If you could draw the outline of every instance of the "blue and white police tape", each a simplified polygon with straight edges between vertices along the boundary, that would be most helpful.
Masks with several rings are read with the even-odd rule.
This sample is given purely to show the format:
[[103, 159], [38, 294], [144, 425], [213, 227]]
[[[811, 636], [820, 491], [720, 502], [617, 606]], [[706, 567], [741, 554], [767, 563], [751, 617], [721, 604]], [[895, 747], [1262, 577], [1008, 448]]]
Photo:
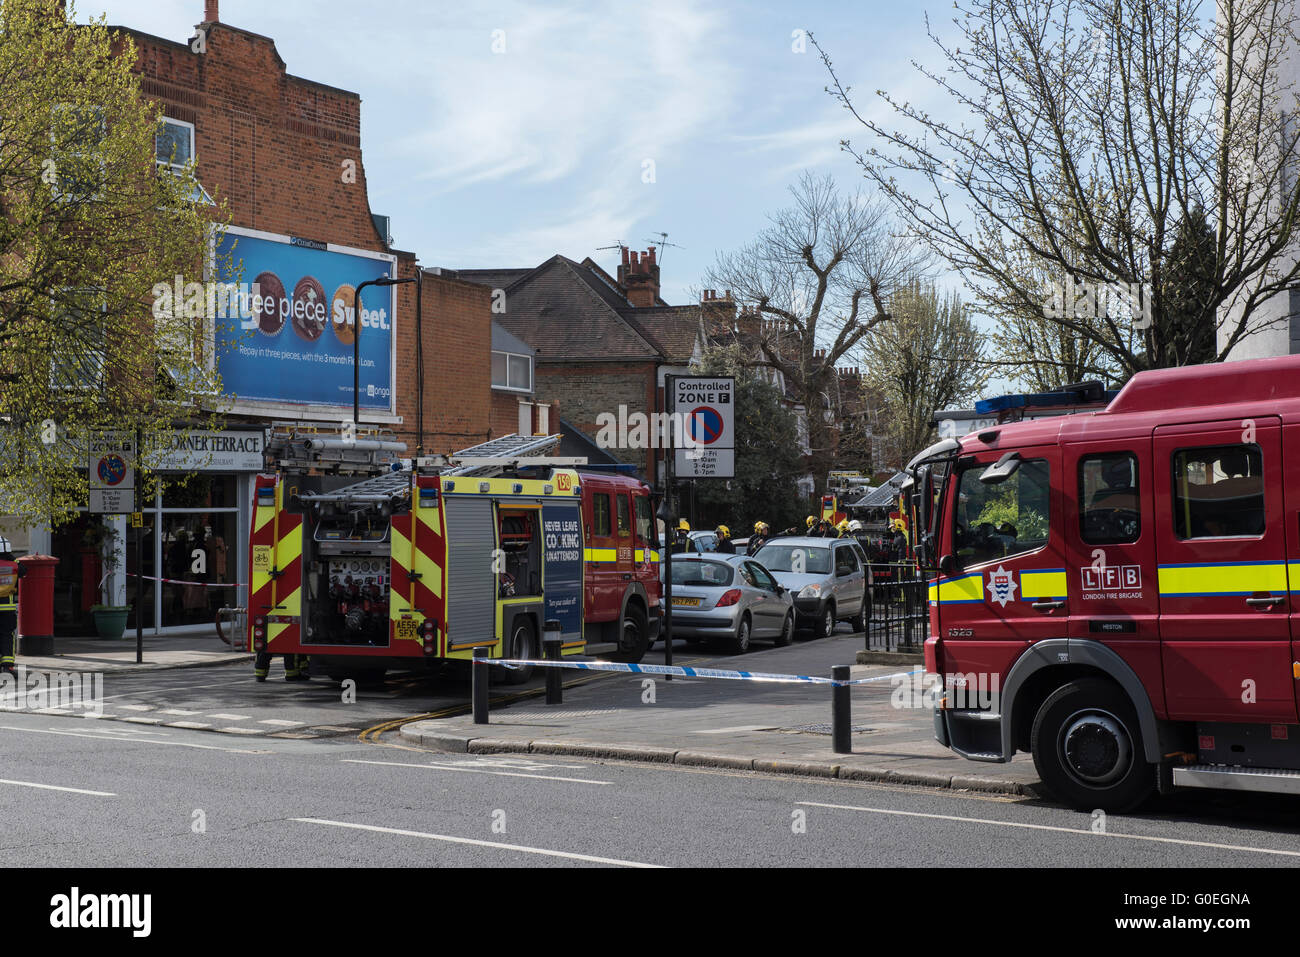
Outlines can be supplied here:
[[600, 661], [566, 661], [518, 659], [500, 659], [480, 658], [473, 661], [515, 669], [528, 666], [611, 672], [752, 681], [775, 683], [815, 684], [841, 687], [866, 684], [913, 676], [925, 670], [920, 668], [913, 671], [841, 681], [824, 677], [659, 665], [647, 664], [634, 664]]

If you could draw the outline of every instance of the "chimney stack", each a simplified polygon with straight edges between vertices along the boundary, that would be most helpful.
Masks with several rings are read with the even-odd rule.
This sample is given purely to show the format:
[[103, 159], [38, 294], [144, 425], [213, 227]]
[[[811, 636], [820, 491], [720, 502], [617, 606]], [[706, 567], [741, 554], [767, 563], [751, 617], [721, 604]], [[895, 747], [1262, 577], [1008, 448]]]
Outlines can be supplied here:
[[219, 0], [205, 0], [205, 6], [204, 23], [215, 23], [219, 22]]
[[723, 298], [718, 296], [717, 290], [707, 289], [702, 291], [700, 304], [706, 332], [710, 336], [734, 333], [735, 321], [735, 304], [729, 297]]
[[622, 251], [622, 262], [619, 266], [617, 280], [626, 291], [627, 297], [632, 306], [636, 308], [652, 308], [659, 298], [660, 278], [654, 247], [642, 253], [630, 252], [626, 247]]

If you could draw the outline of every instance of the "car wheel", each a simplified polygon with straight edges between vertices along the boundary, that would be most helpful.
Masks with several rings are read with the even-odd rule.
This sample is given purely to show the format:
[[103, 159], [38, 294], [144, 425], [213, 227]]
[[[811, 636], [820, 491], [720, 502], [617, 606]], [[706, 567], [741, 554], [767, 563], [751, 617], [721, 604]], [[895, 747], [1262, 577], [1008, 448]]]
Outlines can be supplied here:
[[616, 660], [629, 663], [639, 663], [645, 655], [648, 645], [648, 621], [645, 613], [637, 604], [629, 604], [621, 625], [618, 651], [615, 656]]
[[833, 604], [828, 602], [823, 609], [818, 620], [816, 631], [816, 637], [821, 638], [825, 638], [831, 636], [834, 632], [836, 620], [835, 613], [835, 608]]
[[1044, 701], [1033, 721], [1031, 747], [1035, 766], [1045, 787], [1061, 800], [1081, 810], [1127, 811], [1139, 805], [1154, 789], [1155, 777], [1146, 759], [1137, 714], [1126, 695], [1117, 686], [1103, 679], [1089, 678], [1074, 681], [1056, 690]]
[[868, 626], [868, 618], [867, 614], [870, 599], [868, 590], [864, 590], [861, 605], [858, 613], [851, 619], [850, 624], [854, 632], [859, 633], [866, 633]]
[[[526, 618], [515, 619], [511, 632], [511, 636], [506, 648], [507, 658], [536, 660], [536, 639], [531, 622]], [[503, 667], [496, 669], [500, 682], [509, 685], [523, 684], [533, 676], [534, 666], [528, 666], [508, 668]]]
[[786, 616], [780, 633], [774, 641], [775, 646], [780, 647], [788, 646], [792, 641], [795, 625], [795, 619], [794, 612], [792, 609]]
[[743, 615], [738, 625], [736, 633], [731, 642], [731, 651], [736, 654], [743, 654], [749, 651], [751, 635], [751, 623], [748, 614]]

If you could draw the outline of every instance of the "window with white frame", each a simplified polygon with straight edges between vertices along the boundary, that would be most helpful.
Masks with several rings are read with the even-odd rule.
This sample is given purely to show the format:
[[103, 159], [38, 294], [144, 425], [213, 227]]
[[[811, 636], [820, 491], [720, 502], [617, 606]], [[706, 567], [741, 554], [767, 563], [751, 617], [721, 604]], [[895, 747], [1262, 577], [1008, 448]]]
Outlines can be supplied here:
[[194, 143], [195, 129], [194, 124], [166, 117], [160, 119], [159, 131], [156, 136], [156, 158], [159, 165], [173, 169], [181, 169], [194, 158]]
[[105, 161], [99, 150], [106, 133], [103, 109], [97, 106], [81, 106], [69, 104], [56, 104], [51, 113], [51, 182], [56, 196], [72, 202], [93, 200], [102, 195], [103, 185], [107, 174]]
[[52, 300], [53, 314], [59, 324], [64, 327], [60, 333], [62, 344], [59, 354], [51, 357], [51, 387], [58, 389], [78, 389], [101, 390], [104, 386], [107, 346], [104, 316], [106, 309], [102, 291], [95, 289], [64, 289], [55, 294]]
[[492, 351], [492, 387], [496, 389], [524, 392], [533, 392], [533, 356], [496, 351]]

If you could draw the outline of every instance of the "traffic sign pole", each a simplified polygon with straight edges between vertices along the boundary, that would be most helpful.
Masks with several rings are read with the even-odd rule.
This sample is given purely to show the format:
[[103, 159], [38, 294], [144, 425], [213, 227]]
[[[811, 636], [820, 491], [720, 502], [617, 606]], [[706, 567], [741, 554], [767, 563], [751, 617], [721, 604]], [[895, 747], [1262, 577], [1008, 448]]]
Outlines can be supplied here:
[[[136, 529], [136, 541], [135, 545], [136, 557], [135, 601], [136, 629], [136, 664], [143, 664], [143, 629], [142, 622], [143, 616], [142, 593], [143, 584], [142, 545], [144, 530], [142, 521], [141, 526]], [[134, 502], [134, 511], [138, 513], [142, 512], [142, 495], [138, 479], [135, 483]], [[141, 437], [141, 432], [137, 427], [135, 447], [138, 464]]]

